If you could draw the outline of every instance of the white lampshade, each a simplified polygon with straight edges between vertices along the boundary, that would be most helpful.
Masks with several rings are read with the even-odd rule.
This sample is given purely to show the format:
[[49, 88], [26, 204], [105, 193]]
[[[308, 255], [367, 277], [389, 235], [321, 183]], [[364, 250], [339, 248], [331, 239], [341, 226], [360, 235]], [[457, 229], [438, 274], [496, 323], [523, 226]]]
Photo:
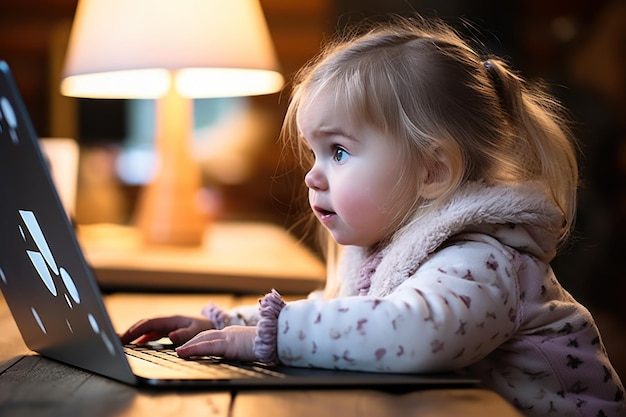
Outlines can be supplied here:
[[173, 80], [177, 92], [187, 98], [241, 96], [275, 93], [282, 87], [284, 80], [279, 71], [277, 59], [259, 0], [79, 0], [70, 39], [61, 86], [61, 94], [77, 97], [108, 98], [158, 98], [167, 93]]
[[79, 0], [70, 37], [61, 84], [61, 94], [77, 97], [104, 98], [157, 98], [155, 140], [159, 161], [159, 170], [153, 181], [144, 188], [136, 212], [136, 222], [147, 244], [197, 245], [201, 243], [209, 216], [197, 205], [202, 184], [200, 171], [191, 154], [189, 147], [193, 125], [192, 98], [211, 97], [245, 96], [274, 93], [282, 87], [284, 80], [278, 69], [277, 59], [259, 0]]

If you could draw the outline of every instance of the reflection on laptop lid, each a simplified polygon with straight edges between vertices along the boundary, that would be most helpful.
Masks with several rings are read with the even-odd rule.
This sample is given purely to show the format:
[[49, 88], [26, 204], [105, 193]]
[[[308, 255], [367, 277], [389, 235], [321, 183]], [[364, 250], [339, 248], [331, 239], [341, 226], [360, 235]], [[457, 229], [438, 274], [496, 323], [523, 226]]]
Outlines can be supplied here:
[[[200, 386], [215, 389], [286, 387], [375, 387], [381, 389], [405, 389], [429, 386], [448, 385], [460, 386], [475, 385], [478, 381], [453, 375], [402, 375], [331, 371], [282, 367], [269, 368], [258, 364], [225, 364], [218, 361], [215, 366], [242, 369], [228, 376], [211, 377], [211, 373], [203, 367], [200, 372], [179, 374], [173, 367], [165, 368], [152, 364], [147, 365], [156, 374], [140, 373], [136, 359], [127, 355], [116, 334], [106, 311], [98, 285], [82, 253], [69, 220], [58, 196], [45, 161], [40, 150], [37, 137], [7, 64], [0, 60], [0, 201], [0, 287], [27, 346], [47, 357], [130, 384], [144, 384], [160, 386]], [[213, 360], [205, 359], [194, 363], [205, 365]]]

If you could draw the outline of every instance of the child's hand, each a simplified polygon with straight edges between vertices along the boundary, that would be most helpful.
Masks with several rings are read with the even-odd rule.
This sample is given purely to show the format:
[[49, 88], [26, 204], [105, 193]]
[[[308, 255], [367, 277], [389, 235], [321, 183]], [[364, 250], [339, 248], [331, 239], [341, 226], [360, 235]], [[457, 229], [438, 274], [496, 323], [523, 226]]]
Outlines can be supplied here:
[[201, 317], [173, 316], [140, 320], [119, 336], [123, 344], [134, 343], [141, 345], [151, 341], [160, 339], [162, 337], [169, 337], [174, 344], [179, 344], [187, 342], [202, 331], [215, 328], [214, 324], [211, 320]]
[[229, 326], [221, 330], [207, 330], [199, 334], [189, 341], [176, 349], [179, 356], [184, 357], [210, 355], [245, 361], [252, 361], [257, 359], [254, 353], [254, 342], [256, 335], [256, 327], [252, 326]]

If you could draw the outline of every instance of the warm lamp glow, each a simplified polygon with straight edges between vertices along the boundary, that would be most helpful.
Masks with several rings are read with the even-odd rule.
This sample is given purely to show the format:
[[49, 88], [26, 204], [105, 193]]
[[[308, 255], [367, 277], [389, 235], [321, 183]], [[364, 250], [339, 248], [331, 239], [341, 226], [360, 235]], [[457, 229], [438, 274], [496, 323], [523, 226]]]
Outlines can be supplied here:
[[61, 81], [61, 94], [68, 96], [98, 98], [132, 98], [151, 99], [163, 96], [170, 89], [171, 79], [168, 70], [156, 69], [146, 69], [142, 70], [134, 70], [96, 73], [70, 76]]
[[230, 68], [187, 68], [178, 73], [175, 80], [175, 85], [178, 92], [185, 97], [195, 98], [206, 97], [247, 96], [265, 94], [269, 92], [275, 92], [281, 89], [284, 82], [282, 75], [274, 71]]
[[169, 91], [169, 73], [177, 72], [175, 83], [184, 97], [216, 97], [267, 94], [280, 90], [284, 81], [280, 72], [268, 29], [258, 0], [94, 0], [81, 0], [78, 4], [68, 49], [61, 87], [62, 94], [75, 97], [122, 98], [159, 98]]
[[[178, 93], [184, 97], [191, 98], [202, 98], [248, 96], [266, 94], [280, 90], [284, 82], [282, 75], [274, 71], [232, 68], [186, 68], [174, 74], [174, 85]], [[162, 97], [167, 93], [171, 85], [171, 76], [167, 70], [153, 69], [137, 70], [107, 72], [69, 76], [61, 81], [61, 94], [68, 96], [98, 98], [133, 98], [150, 99]]]
[[200, 244], [202, 239], [205, 219], [198, 209], [198, 193], [201, 182], [199, 170], [189, 151], [193, 121], [191, 98], [241, 96], [267, 94], [279, 91], [284, 83], [259, 0], [79, 0], [70, 38], [61, 85], [61, 94], [77, 97], [104, 98], [157, 98], [156, 139], [160, 165], [155, 181], [147, 186], [139, 202], [137, 221], [146, 242], [160, 244]]

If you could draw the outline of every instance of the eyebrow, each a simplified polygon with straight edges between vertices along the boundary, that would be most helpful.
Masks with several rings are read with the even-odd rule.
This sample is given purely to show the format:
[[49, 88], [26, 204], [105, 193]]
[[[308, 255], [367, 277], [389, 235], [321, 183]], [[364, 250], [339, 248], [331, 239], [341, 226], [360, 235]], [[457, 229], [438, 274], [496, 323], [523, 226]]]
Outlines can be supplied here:
[[315, 134], [321, 134], [324, 136], [341, 136], [347, 139], [354, 141], [356, 141], [356, 138], [352, 135], [341, 129], [332, 127], [322, 127], [320, 128], [315, 130]]

